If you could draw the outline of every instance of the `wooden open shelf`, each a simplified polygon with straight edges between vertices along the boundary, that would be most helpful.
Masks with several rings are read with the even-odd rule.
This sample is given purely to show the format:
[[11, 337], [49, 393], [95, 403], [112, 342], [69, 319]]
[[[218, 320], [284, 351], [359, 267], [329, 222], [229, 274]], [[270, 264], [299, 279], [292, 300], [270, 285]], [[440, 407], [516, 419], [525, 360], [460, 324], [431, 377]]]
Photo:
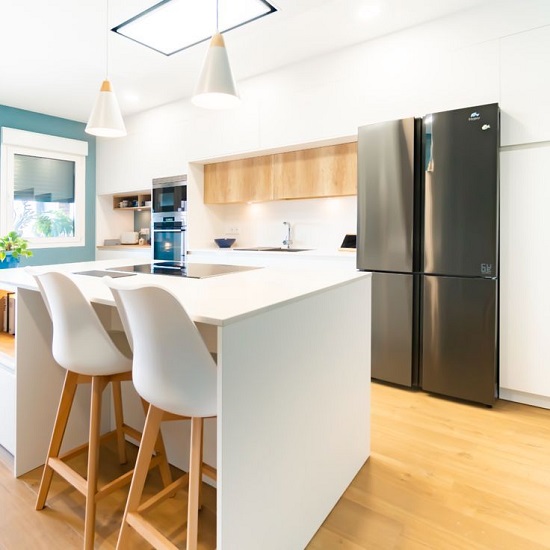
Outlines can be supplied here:
[[[141, 191], [141, 192], [117, 194], [113, 194], [113, 210], [151, 210], [151, 205], [145, 206], [144, 202], [151, 202], [151, 191]], [[119, 206], [122, 201], [127, 201], [128, 206], [123, 207]]]

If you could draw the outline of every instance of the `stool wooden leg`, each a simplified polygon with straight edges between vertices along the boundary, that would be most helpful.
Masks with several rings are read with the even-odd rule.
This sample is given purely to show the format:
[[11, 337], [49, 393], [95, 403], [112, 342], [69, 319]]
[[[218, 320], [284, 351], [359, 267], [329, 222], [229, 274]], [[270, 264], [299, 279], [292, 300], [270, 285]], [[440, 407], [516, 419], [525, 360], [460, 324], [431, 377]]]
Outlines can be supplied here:
[[187, 550], [196, 550], [198, 541], [198, 521], [199, 499], [199, 489], [202, 466], [201, 461], [201, 450], [203, 426], [203, 418], [191, 418], [191, 443], [189, 473], [188, 506], [187, 537]]
[[[159, 470], [164, 487], [166, 487], [172, 483], [172, 476], [169, 464], [167, 459], [167, 455], [165, 447], [161, 430], [159, 429], [156, 443], [154, 449], [160, 460], [159, 465], [158, 463]], [[141, 399], [143, 409], [146, 417], [147, 417], [149, 405], [144, 399]]]
[[[198, 510], [200, 511], [202, 508], [203, 493], [202, 490], [202, 467], [203, 461], [204, 439], [204, 429], [201, 430], [200, 454], [200, 472], [199, 477], [200, 481], [199, 483]], [[203, 426], [204, 428], [204, 423]]]
[[78, 374], [70, 371], [66, 371], [64, 383], [55, 421], [49, 448], [38, 494], [36, 505], [36, 510], [41, 510], [44, 506], [51, 483], [53, 475], [53, 469], [48, 465], [49, 458], [58, 457], [73, 401], [77, 385]]
[[112, 387], [114, 408], [117, 438], [118, 452], [120, 465], [127, 463], [126, 443], [123, 428], [123, 410], [122, 401], [121, 382], [117, 380], [112, 382]]
[[136, 512], [139, 506], [147, 475], [149, 466], [157, 440], [164, 412], [150, 404], [146, 419], [130, 489], [117, 544], [117, 550], [126, 550], [128, 547], [128, 538], [130, 527], [127, 521], [127, 516]]
[[157, 440], [155, 444], [155, 448], [157, 455], [159, 455], [161, 459], [158, 466], [163, 483], [164, 487], [169, 486], [172, 482], [172, 476], [169, 464], [167, 459], [167, 455], [164, 444], [161, 431], [159, 429]]
[[100, 376], [94, 376], [92, 379], [92, 390], [90, 416], [89, 441], [87, 477], [87, 487], [84, 536], [85, 542], [85, 550], [92, 550], [94, 546], [97, 484], [98, 479], [100, 436], [101, 412], [102, 394], [106, 386], [106, 382], [104, 378]]

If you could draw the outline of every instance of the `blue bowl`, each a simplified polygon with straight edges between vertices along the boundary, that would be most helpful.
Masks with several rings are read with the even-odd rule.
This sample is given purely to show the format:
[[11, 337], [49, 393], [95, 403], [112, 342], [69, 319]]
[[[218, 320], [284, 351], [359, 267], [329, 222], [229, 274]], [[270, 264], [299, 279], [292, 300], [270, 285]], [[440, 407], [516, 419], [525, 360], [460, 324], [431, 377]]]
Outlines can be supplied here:
[[219, 248], [229, 248], [235, 243], [236, 239], [232, 238], [216, 238], [218, 239], [214, 239]]

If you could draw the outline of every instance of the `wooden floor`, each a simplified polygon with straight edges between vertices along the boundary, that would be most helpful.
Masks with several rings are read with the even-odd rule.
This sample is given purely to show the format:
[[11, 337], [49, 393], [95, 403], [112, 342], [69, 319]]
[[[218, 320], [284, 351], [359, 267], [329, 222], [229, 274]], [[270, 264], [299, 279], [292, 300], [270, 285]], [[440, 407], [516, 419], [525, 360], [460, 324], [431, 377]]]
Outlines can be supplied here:
[[[372, 455], [308, 546], [306, 550], [408, 549], [529, 550], [550, 549], [550, 411], [501, 401], [493, 409], [446, 400], [426, 394], [373, 384], [372, 427]], [[15, 480], [11, 475], [8, 455], [4, 453], [0, 462], [0, 550], [34, 549], [79, 549], [82, 545], [83, 523], [83, 497], [56, 477], [47, 508], [39, 513], [33, 509], [40, 472], [35, 471]], [[122, 491], [99, 502], [98, 509], [96, 548], [114, 549], [126, 492]], [[182, 491], [173, 499], [168, 499], [156, 513], [155, 521], [169, 529], [180, 548], [185, 536], [185, 496]], [[201, 550], [215, 548], [215, 491], [206, 486], [199, 537]], [[137, 541], [131, 545], [132, 550], [149, 547]], [[153, 476], [152, 485], [160, 483], [158, 477]]]
[[0, 352], [4, 353], [9, 356], [14, 357], [14, 353], [15, 337], [12, 335], [2, 331], [0, 331]]

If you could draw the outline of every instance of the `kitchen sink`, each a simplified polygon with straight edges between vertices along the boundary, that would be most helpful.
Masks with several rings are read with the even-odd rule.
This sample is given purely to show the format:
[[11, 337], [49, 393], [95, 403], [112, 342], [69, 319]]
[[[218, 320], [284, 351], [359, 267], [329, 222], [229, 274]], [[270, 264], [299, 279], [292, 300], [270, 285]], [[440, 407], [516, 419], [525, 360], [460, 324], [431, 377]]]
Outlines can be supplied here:
[[277, 252], [298, 252], [312, 250], [310, 249], [294, 248], [272, 247], [251, 247], [249, 248], [235, 248], [232, 250], [241, 251], [253, 251], [272, 252], [270, 251]]

